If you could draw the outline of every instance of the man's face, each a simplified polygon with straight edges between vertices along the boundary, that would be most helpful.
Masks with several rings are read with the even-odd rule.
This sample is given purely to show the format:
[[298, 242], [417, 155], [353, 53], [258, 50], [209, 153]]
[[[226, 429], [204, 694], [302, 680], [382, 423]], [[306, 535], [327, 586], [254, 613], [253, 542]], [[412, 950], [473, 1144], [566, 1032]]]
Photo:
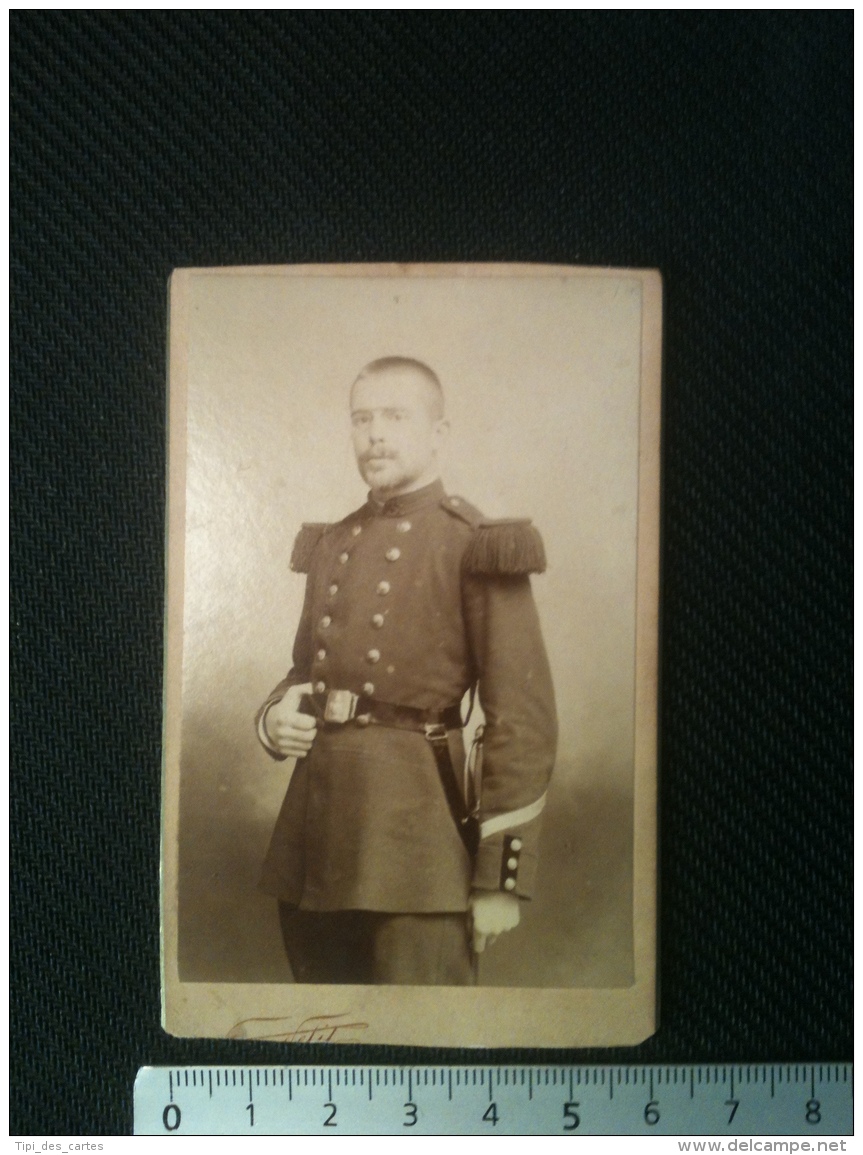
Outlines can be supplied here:
[[351, 409], [354, 448], [360, 473], [372, 491], [391, 496], [418, 488], [437, 477], [437, 452], [443, 438], [445, 421], [434, 414], [428, 384], [421, 375], [406, 369], [380, 372], [358, 380], [352, 388]]

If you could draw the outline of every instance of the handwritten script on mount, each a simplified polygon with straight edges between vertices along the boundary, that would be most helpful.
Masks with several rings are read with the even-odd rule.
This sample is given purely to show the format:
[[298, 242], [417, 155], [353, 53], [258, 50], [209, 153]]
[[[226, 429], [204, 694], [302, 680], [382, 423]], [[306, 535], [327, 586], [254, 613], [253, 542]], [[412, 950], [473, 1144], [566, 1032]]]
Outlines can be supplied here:
[[361, 1021], [339, 1021], [351, 1019], [349, 1011], [344, 1013], [319, 1015], [306, 1017], [294, 1026], [291, 1019], [286, 1017], [262, 1017], [240, 1020], [229, 1030], [227, 1037], [231, 1039], [255, 1039], [282, 1042], [320, 1043], [337, 1041], [341, 1043], [360, 1042], [359, 1034], [367, 1029], [369, 1024]]

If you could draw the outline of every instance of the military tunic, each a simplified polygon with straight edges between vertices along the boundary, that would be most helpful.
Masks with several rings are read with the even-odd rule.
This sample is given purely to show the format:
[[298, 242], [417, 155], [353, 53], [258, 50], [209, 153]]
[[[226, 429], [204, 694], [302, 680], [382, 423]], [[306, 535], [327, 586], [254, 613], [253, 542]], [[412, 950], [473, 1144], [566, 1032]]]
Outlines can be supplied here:
[[[448, 805], [432, 749], [423, 732], [377, 724], [361, 716], [345, 724], [320, 723], [310, 752], [296, 764], [264, 864], [260, 888], [303, 911], [446, 912], [466, 911], [471, 887], [530, 896], [535, 874], [539, 820], [555, 755], [556, 723], [553, 688], [528, 574], [545, 568], [541, 540], [528, 522], [487, 522], [469, 502], [446, 495], [440, 482], [381, 504], [371, 501], [335, 525], [303, 527], [296, 543], [291, 567], [307, 574], [304, 606], [294, 645], [292, 669], [267, 698], [257, 717], [259, 737], [274, 758], [284, 757], [270, 746], [264, 725], [267, 711], [293, 685], [311, 683], [316, 695], [346, 689], [366, 700], [437, 712], [457, 704], [475, 684], [485, 716], [479, 849], [473, 861], [464, 847]], [[447, 734], [455, 773], [461, 773], [465, 755], [460, 728]]]

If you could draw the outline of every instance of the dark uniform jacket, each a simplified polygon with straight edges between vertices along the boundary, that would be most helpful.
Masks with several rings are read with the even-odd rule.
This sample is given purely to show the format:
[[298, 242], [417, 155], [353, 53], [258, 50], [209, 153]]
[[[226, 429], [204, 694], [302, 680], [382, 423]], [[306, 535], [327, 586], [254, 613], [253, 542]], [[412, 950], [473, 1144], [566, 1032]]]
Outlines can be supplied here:
[[[264, 865], [261, 888], [302, 909], [325, 911], [355, 909], [412, 913], [466, 910], [471, 887], [529, 896], [534, 881], [540, 816], [555, 755], [556, 723], [553, 689], [528, 574], [545, 569], [541, 538], [527, 521], [488, 522], [464, 499], [446, 496], [440, 482], [380, 504], [371, 501], [335, 525], [304, 525], [295, 544], [291, 568], [308, 574], [303, 612], [296, 637], [291, 671], [269, 696], [257, 716], [259, 738], [274, 757], [264, 726], [266, 711], [294, 684], [312, 683], [316, 695], [343, 689], [379, 702], [438, 712], [461, 702], [467, 690], [476, 685], [486, 720], [482, 766], [480, 846], [473, 862], [462, 843], [444, 793], [438, 764], [424, 733], [354, 720], [345, 724], [319, 724], [311, 752], [297, 762]], [[465, 764], [460, 728], [447, 735], [457, 774]]]

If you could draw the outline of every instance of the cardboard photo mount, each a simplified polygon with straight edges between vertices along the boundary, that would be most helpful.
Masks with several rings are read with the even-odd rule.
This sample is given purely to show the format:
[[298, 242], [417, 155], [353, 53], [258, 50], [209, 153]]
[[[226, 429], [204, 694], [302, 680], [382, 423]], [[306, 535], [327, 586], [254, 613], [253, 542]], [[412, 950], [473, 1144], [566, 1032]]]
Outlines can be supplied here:
[[[633, 1045], [657, 1028], [657, 738], [662, 284], [658, 271], [519, 264], [347, 265], [181, 269], [173, 272], [169, 295], [167, 573], [162, 810], [162, 1001], [164, 1030], [179, 1036], [465, 1047], [583, 1047]], [[365, 500], [347, 432], [347, 391], [360, 368], [378, 356], [409, 355], [432, 365], [443, 383], [455, 434], [443, 480], [492, 517], [530, 515], [543, 534], [550, 567], [533, 583], [555, 683], [562, 742], [546, 814], [536, 898], [519, 926], [490, 948], [474, 987], [295, 985], [282, 953], [274, 901], [256, 892], [255, 875], [289, 777], [290, 763], [273, 764], [254, 737], [253, 711], [288, 668], [304, 583], [287, 568], [293, 538], [302, 522], [337, 521]]]

